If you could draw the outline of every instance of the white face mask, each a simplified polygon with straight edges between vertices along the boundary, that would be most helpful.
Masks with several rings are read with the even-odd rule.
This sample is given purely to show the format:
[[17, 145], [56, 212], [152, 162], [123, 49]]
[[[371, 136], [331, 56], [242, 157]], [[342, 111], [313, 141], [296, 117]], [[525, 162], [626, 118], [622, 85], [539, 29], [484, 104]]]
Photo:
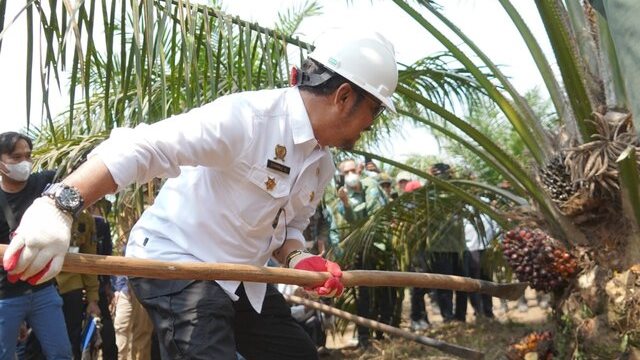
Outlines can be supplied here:
[[29, 177], [31, 173], [33, 164], [29, 161], [25, 160], [21, 162], [16, 164], [9, 164], [3, 163], [8, 171], [5, 175], [13, 180], [22, 182], [26, 181]]
[[350, 188], [355, 188], [358, 184], [360, 180], [360, 176], [358, 174], [351, 172], [345, 176], [345, 184]]
[[375, 171], [363, 170], [363, 175], [367, 177], [376, 178], [379, 174], [376, 172]]

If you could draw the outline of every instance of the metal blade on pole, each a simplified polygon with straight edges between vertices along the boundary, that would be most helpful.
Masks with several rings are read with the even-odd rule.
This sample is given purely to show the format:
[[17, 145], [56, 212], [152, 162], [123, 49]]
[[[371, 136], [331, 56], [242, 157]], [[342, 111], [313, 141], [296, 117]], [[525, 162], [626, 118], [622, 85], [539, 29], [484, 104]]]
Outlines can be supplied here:
[[296, 296], [284, 294], [284, 298], [289, 302], [306, 306], [322, 312], [336, 316], [353, 322], [359, 325], [363, 326], [414, 341], [427, 346], [435, 348], [445, 353], [457, 356], [463, 359], [484, 359], [484, 353], [472, 349], [457, 345], [448, 343], [435, 339], [420, 335], [395, 327], [369, 319], [351, 314], [351, 313], [323, 304]]
[[[239, 264], [192, 262], [174, 262], [88, 254], [68, 253], [65, 257], [63, 271], [76, 273], [100, 275], [124, 275], [160, 279], [226, 280], [289, 284], [307, 287], [324, 283], [332, 275], [328, 273], [299, 270], [277, 267], [268, 267]], [[527, 283], [497, 283], [457, 276], [436, 274], [387, 271], [354, 270], [343, 272], [342, 282], [345, 287], [363, 286], [416, 287], [486, 293], [495, 297], [516, 300], [524, 293]], [[0, 245], [0, 260], [7, 246]]]

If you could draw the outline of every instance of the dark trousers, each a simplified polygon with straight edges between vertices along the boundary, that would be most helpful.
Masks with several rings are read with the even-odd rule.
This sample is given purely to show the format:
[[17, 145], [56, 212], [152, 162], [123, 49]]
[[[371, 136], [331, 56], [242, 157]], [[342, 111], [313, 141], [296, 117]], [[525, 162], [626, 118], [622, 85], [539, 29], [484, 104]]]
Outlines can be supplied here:
[[326, 345], [326, 335], [324, 327], [322, 323], [322, 316], [319, 311], [315, 311], [314, 315], [304, 321], [298, 323], [305, 329], [313, 341], [318, 347]]
[[[483, 260], [484, 250], [478, 250], [476, 251], [468, 251], [468, 274], [469, 278], [491, 281], [491, 277], [483, 266]], [[484, 316], [492, 319], [494, 316], [492, 307], [493, 305], [491, 296], [486, 294], [471, 293], [469, 296], [470, 301], [475, 311], [476, 317], [480, 316]]]
[[82, 324], [84, 317], [84, 312], [85, 306], [83, 300], [83, 296], [82, 289], [76, 289], [78, 290], [73, 290], [61, 295], [63, 302], [63, 310], [65, 321], [74, 359], [81, 359], [81, 348]]
[[[410, 316], [411, 320], [416, 321], [423, 320], [429, 323], [428, 315], [426, 311], [425, 296], [431, 289], [423, 288], [411, 287], [411, 305]], [[417, 255], [413, 260], [414, 265], [413, 268], [413, 272], [424, 273], [432, 272], [431, 268], [428, 264], [427, 258], [427, 254], [420, 250], [419, 255]]]
[[426, 312], [425, 296], [429, 289], [423, 288], [417, 288], [413, 287], [411, 290], [411, 309], [410, 316], [411, 320], [415, 321], [424, 320], [429, 322], [428, 318], [428, 314]]
[[[366, 287], [362, 286], [357, 288], [356, 304], [358, 317], [359, 316], [386, 324], [392, 324], [392, 320], [396, 294], [394, 289], [387, 287]], [[358, 325], [357, 329], [359, 341], [367, 341], [370, 337], [370, 328]], [[376, 331], [376, 338], [382, 338], [384, 332]]]
[[242, 285], [237, 289], [238, 301], [233, 302], [220, 286], [215, 281], [191, 281], [130, 278], [130, 284], [140, 302], [149, 313], [159, 339], [161, 358], [166, 360], [191, 359], [236, 359], [236, 349], [246, 360], [263, 359], [318, 359], [317, 350], [310, 337], [298, 323], [292, 318], [289, 305], [273, 285], [268, 285], [261, 313], [257, 314], [250, 304]]
[[102, 350], [103, 360], [117, 360], [117, 348], [115, 340], [115, 332], [113, 322], [109, 308], [109, 300], [105, 292], [100, 291], [98, 304], [100, 309], [102, 327], [100, 331], [102, 342], [101, 346]]
[[[388, 287], [367, 287], [361, 286], [357, 288], [356, 299], [356, 307], [357, 315], [369, 319], [387, 324], [392, 324], [393, 311], [395, 306], [396, 298], [396, 294], [395, 289]], [[373, 258], [368, 261], [363, 261], [361, 256], [356, 259], [356, 268], [364, 270], [375, 270]], [[365, 342], [369, 340], [370, 336], [370, 328], [358, 325], [357, 329], [359, 341]], [[378, 331], [375, 336], [382, 339], [383, 333]]]
[[[453, 306], [453, 290], [436, 289], [436, 300], [440, 309], [443, 320], [446, 322], [453, 320], [465, 321], [467, 309], [468, 292], [455, 291], [455, 313]], [[466, 272], [464, 258], [459, 253], [451, 252], [434, 252], [432, 260], [432, 269], [434, 273], [449, 275], [466, 276]]]

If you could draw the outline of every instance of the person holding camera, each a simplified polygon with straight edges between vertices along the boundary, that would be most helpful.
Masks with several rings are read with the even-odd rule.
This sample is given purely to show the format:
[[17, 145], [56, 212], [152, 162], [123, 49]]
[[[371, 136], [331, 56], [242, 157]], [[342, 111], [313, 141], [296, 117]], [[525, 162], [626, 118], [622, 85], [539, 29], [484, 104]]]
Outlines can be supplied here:
[[[376, 179], [369, 177], [361, 177], [361, 169], [352, 158], [339, 163], [339, 170], [344, 179], [344, 185], [338, 189], [338, 196], [340, 200], [338, 210], [345, 220], [352, 225], [356, 225], [365, 220], [377, 210], [385, 206], [387, 202], [387, 198]], [[385, 287], [375, 288], [360, 286], [356, 291], [357, 315], [391, 325], [395, 298], [393, 289]], [[372, 247], [361, 252], [356, 259], [355, 268], [363, 270], [390, 270], [380, 267], [379, 258], [384, 255], [377, 253], [390, 246], [390, 239], [385, 236], [376, 239]], [[358, 326], [358, 346], [366, 350], [370, 345], [370, 329], [363, 326]], [[377, 332], [376, 337], [383, 338], [382, 332]]]

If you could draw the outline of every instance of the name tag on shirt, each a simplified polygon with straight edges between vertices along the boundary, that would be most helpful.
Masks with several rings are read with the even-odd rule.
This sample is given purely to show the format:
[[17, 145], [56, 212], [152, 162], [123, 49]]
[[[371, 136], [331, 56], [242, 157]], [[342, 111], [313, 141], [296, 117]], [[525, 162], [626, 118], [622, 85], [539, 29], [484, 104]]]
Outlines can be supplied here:
[[287, 174], [287, 175], [290, 174], [290, 167], [284, 165], [269, 159], [267, 161], [267, 167], [274, 170]]

